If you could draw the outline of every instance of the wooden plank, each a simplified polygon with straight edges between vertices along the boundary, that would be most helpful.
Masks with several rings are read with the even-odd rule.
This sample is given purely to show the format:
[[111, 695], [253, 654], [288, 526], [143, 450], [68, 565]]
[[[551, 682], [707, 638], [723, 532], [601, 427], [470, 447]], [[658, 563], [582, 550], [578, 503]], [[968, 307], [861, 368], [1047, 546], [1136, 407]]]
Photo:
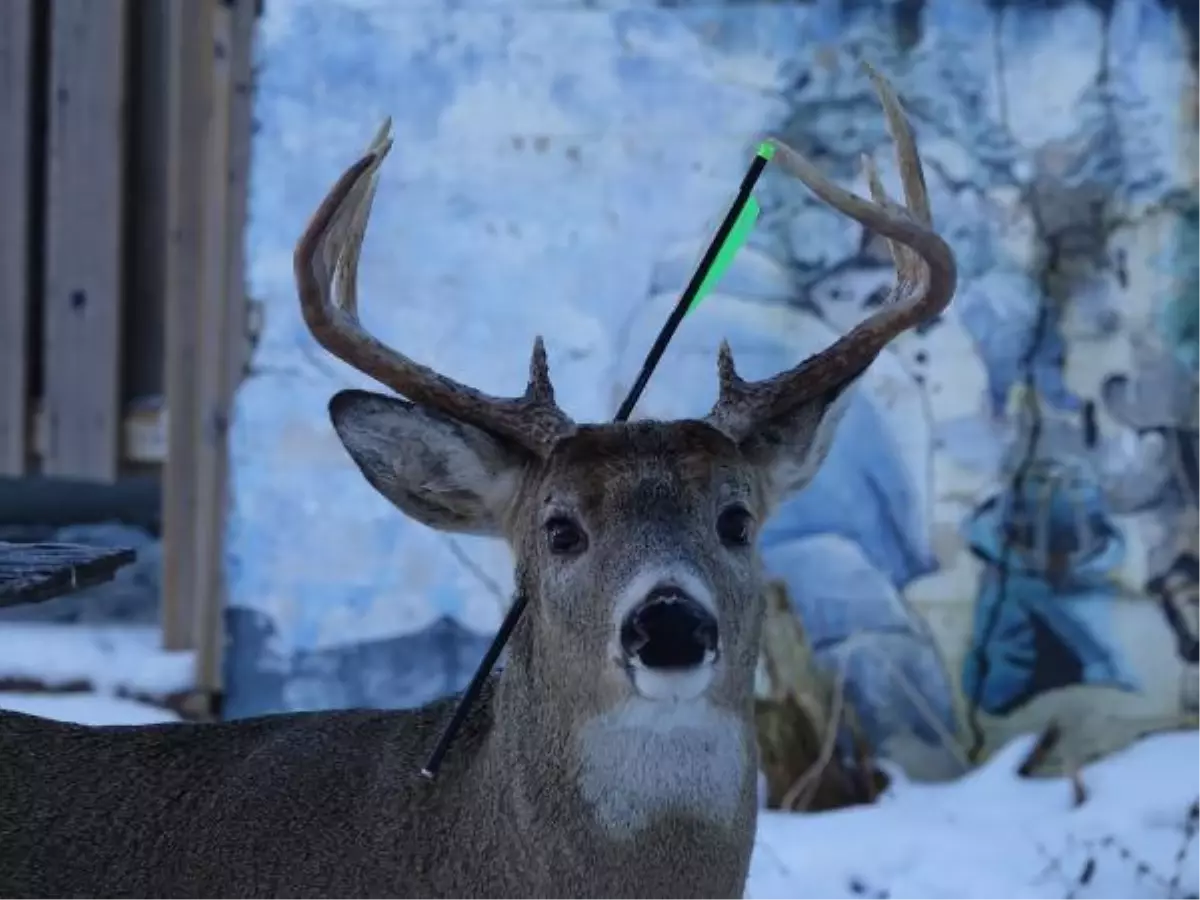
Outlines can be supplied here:
[[0, 607], [40, 602], [67, 594], [111, 580], [120, 568], [135, 561], [135, 550], [126, 548], [104, 548], [75, 544], [17, 544], [0, 542]]
[[159, 532], [161, 525], [161, 491], [158, 477], [152, 476], [126, 476], [112, 484], [66, 479], [49, 479], [35, 474], [17, 477], [0, 476], [0, 506], [7, 520], [49, 532], [66, 526], [117, 521], [155, 533]]
[[220, 617], [223, 600], [223, 529], [225, 518], [227, 478], [227, 429], [230, 413], [232, 347], [229, 340], [233, 307], [229, 292], [229, 254], [231, 139], [233, 84], [233, 10], [230, 3], [217, 4], [212, 15], [212, 120], [208, 134], [203, 276], [199, 323], [200, 363], [196, 378], [199, 392], [199, 442], [197, 448], [197, 489], [195, 621], [196, 687], [214, 689], [219, 681], [219, 653]]
[[44, 398], [48, 424], [48, 446], [42, 469], [48, 474], [112, 481], [117, 477], [119, 456], [123, 206], [124, 200], [127, 0], [55, 0], [52, 11], [48, 181], [45, 229]]
[[29, 307], [31, 302], [29, 221], [31, 176], [33, 61], [33, 0], [6, 0], [0, 4], [0, 474], [17, 475], [25, 473], [28, 376]]
[[[144, 397], [135, 399], [125, 404], [121, 419], [121, 452], [120, 459], [122, 464], [161, 466], [167, 459], [168, 425], [169, 418], [161, 397]], [[48, 428], [45, 414], [40, 404], [35, 406], [32, 422], [29, 432], [29, 455], [35, 459], [44, 457], [48, 444]]]
[[195, 382], [199, 358], [198, 311], [202, 301], [201, 283], [204, 238], [206, 157], [211, 116], [211, 47], [213, 0], [196, 0], [190, 3], [168, 3], [167, 54], [170, 64], [167, 104], [167, 216], [168, 240], [165, 273], [166, 344], [164, 377], [168, 410], [168, 455], [164, 476], [164, 568], [161, 607], [164, 648], [189, 650], [194, 644], [196, 569], [198, 398]]

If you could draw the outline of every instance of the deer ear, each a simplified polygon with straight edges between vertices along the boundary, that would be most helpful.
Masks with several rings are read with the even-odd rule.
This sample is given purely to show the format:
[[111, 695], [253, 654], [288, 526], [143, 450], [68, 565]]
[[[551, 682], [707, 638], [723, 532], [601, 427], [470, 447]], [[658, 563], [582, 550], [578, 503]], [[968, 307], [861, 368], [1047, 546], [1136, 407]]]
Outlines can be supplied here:
[[428, 526], [443, 531], [500, 536], [503, 511], [514, 500], [526, 457], [477, 428], [441, 415], [432, 410], [395, 397], [359, 390], [344, 390], [335, 395], [328, 406], [332, 423], [345, 448], [370, 484], [407, 515]]
[[849, 381], [835, 389], [801, 404], [787, 413], [761, 425], [741, 443], [744, 456], [766, 473], [768, 496], [775, 505], [789, 495], [804, 488], [814, 477], [824, 461], [833, 442], [837, 428], [849, 404], [853, 381]]

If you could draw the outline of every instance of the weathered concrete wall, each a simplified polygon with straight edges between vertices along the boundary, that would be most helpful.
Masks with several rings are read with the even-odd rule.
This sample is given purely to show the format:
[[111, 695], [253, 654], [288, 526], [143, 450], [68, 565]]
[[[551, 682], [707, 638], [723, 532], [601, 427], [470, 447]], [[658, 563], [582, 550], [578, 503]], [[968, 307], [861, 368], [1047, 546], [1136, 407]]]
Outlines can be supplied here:
[[[318, 352], [299, 319], [290, 272], [291, 246], [322, 193], [389, 114], [398, 142], [385, 167], [359, 278], [366, 324], [423, 361], [496, 392], [519, 391], [533, 334], [545, 334], [559, 399], [577, 419], [609, 418], [765, 132], [777, 132], [859, 191], [858, 155], [870, 151], [892, 175], [883, 117], [853, 59], [867, 57], [892, 78], [912, 116], [927, 168], [936, 222], [959, 254], [962, 287], [955, 307], [937, 324], [903, 339], [868, 374], [824, 470], [808, 492], [784, 508], [762, 541], [769, 566], [785, 580], [824, 661], [848, 667], [850, 691], [878, 746], [918, 772], [947, 774], [971, 753], [1052, 714], [1107, 737], [1195, 713], [1196, 295], [1195, 14], [1148, 0], [1027, 3], [977, 0], [652, 3], [638, 0], [290, 0], [266, 6], [250, 242], [253, 288], [266, 304], [267, 326], [235, 416], [233, 516], [228, 536], [231, 714], [339, 705], [419, 703], [465, 682], [497, 622], [510, 584], [508, 552], [495, 543], [442, 536], [404, 520], [359, 477], [329, 427], [324, 405], [335, 390], [368, 382]], [[862, 317], [892, 277], [884, 248], [771, 171], [758, 191], [765, 214], [717, 293], [683, 326], [639, 409], [643, 415], [702, 414], [715, 396], [715, 346], [724, 335], [752, 378], [792, 364]]]

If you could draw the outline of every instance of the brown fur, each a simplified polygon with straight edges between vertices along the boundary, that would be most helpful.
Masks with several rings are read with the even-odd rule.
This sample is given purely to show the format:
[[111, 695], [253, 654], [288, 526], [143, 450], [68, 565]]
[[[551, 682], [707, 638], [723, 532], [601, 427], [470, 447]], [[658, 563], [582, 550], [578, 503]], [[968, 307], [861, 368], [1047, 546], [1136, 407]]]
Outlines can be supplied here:
[[[437, 783], [417, 775], [452, 707], [449, 700], [412, 713], [364, 711], [292, 714], [222, 724], [100, 728], [55, 723], [14, 713], [0, 713], [0, 897], [739, 897], [749, 854], [755, 807], [750, 793], [737, 839], [675, 818], [661, 820], [635, 842], [612, 843], [580, 817], [569, 793], [559, 794], [564, 768], [554, 746], [531, 747], [539, 731], [524, 698], [495, 696], [494, 680], [451, 752]], [[515, 760], [504, 749], [510, 745], [531, 754]], [[494, 729], [496, 718], [512, 727]]]
[[[417, 774], [452, 709], [448, 700], [417, 711], [304, 713], [209, 725], [91, 728], [0, 713], [0, 896], [269, 896], [656, 897], [741, 896], [752, 847], [756, 809], [752, 684], [762, 611], [760, 566], [753, 548], [723, 548], [712, 525], [722, 505], [736, 499], [762, 517], [768, 509], [767, 476], [729, 439], [701, 421], [583, 427], [542, 464], [480, 432], [395, 398], [345, 391], [331, 405], [335, 426], [368, 479], [407, 511], [438, 527], [503, 535], [516, 551], [518, 585], [532, 601], [510, 644], [508, 666], [489, 685], [433, 784]], [[599, 822], [579, 787], [581, 727], [631, 696], [630, 683], [608, 654], [613, 597], [643, 567], [679, 562], [690, 565], [718, 599], [723, 655], [707, 697], [746, 733], [747, 755], [724, 776], [739, 798], [728, 821], [712, 821], [696, 813], [708, 798], [688, 795], [685, 756], [682, 793], [641, 826], [624, 830]], [[565, 564], [549, 555], [541, 527], [548, 510], [569, 514], [588, 532], [588, 552]], [[633, 757], [626, 776], [657, 779], [656, 760]]]

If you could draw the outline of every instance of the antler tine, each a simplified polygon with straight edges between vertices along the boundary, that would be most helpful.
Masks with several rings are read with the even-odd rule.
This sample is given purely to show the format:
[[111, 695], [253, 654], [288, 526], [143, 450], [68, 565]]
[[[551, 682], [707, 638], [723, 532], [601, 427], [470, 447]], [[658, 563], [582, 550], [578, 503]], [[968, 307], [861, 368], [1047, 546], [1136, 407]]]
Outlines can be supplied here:
[[828, 205], [888, 239], [896, 269], [896, 281], [883, 307], [823, 351], [805, 360], [795, 367], [760, 382], [746, 382], [736, 375], [731, 354], [724, 350], [719, 364], [721, 392], [708, 420], [739, 441], [756, 428], [814, 398], [838, 390], [864, 371], [890, 341], [905, 331], [942, 313], [956, 290], [956, 263], [952, 250], [932, 228], [930, 208], [923, 171], [909, 122], [892, 87], [880, 74], [863, 63], [881, 101], [896, 151], [906, 204], [902, 207], [886, 195], [872, 160], [864, 157], [864, 168], [874, 202], [867, 201], [829, 181], [808, 159], [778, 140], [770, 141], [776, 149], [775, 159]]
[[520, 398], [496, 398], [460, 383], [414, 361], [376, 339], [360, 323], [357, 310], [357, 266], [378, 179], [378, 171], [392, 145], [389, 119], [382, 125], [365, 154], [341, 175], [319, 206], [297, 244], [294, 255], [294, 269], [303, 318], [317, 342], [328, 352], [412, 401], [438, 410], [520, 446], [544, 459], [557, 440], [574, 429], [573, 421], [556, 405], [543, 342], [539, 335], [533, 347], [528, 387]]

